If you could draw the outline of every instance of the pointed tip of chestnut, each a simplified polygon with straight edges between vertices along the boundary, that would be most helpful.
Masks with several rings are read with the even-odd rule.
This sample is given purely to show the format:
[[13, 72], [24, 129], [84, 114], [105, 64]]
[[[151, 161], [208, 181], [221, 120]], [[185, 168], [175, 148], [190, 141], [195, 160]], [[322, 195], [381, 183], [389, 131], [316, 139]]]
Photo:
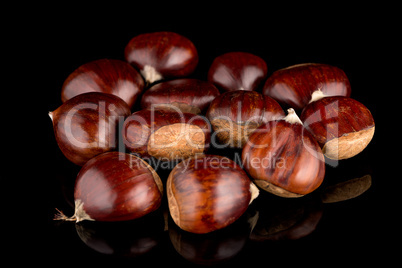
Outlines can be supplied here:
[[141, 70], [140, 71], [141, 75], [145, 78], [144, 79], [147, 83], [149, 85], [155, 82], [163, 79], [163, 76], [153, 67], [149, 65], [145, 65], [143, 69]]
[[288, 111], [287, 109], [288, 115], [283, 119], [287, 122], [291, 124], [293, 124], [297, 123], [303, 125], [302, 121], [300, 119], [293, 108], [289, 108]]
[[53, 112], [51, 111], [49, 111], [48, 114], [52, 122], [53, 122]]

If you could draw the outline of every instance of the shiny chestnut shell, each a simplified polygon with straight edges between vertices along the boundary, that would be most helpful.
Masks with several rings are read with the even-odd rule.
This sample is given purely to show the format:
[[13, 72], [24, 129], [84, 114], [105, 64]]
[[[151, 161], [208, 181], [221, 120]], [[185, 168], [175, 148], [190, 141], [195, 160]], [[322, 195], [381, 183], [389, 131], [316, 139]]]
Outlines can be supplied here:
[[133, 65], [142, 74], [146, 81], [149, 84], [162, 79], [182, 77], [190, 75], [195, 69], [198, 63], [198, 53], [196, 48], [192, 42], [187, 38], [179, 34], [172, 32], [156, 32], [152, 33], [146, 33], [135, 36], [129, 41], [125, 48], [125, 57], [126, 61]]
[[267, 77], [267, 65], [263, 59], [253, 54], [245, 52], [228, 52], [215, 58], [208, 71], [208, 80], [214, 84], [220, 89], [224, 91], [241, 90], [251, 91], [256, 90]]
[[163, 187], [161, 180], [155, 171], [143, 160], [135, 156], [120, 152], [107, 152], [96, 157], [90, 160], [83, 166], [78, 175], [76, 180], [74, 193], [75, 205], [75, 218], [77, 222], [84, 220], [107, 221], [122, 221], [135, 219], [143, 216], [159, 208], [162, 199]]
[[229, 145], [232, 147], [242, 148], [247, 141], [249, 135], [260, 125], [269, 121], [279, 119], [285, 116], [284, 112], [280, 105], [273, 99], [254, 91], [237, 90], [225, 92], [213, 100], [207, 112], [207, 116], [211, 123], [215, 132], [217, 138], [220, 143]]
[[249, 136], [249, 140], [243, 148], [242, 157], [244, 168], [253, 179], [256, 184], [263, 189], [276, 195], [284, 197], [299, 197], [310, 193], [319, 187], [324, 179], [325, 171], [325, 161], [319, 145], [310, 133], [304, 129], [302, 123], [295, 113], [293, 109], [289, 109], [289, 114], [282, 120], [271, 121], [262, 125], [258, 128]]
[[372, 115], [368, 108], [358, 101], [351, 98], [338, 96], [325, 97], [316, 101], [312, 102], [303, 109], [301, 117], [305, 127], [314, 137], [320, 145], [326, 157], [337, 160], [346, 159], [353, 157], [363, 151], [371, 141], [374, 135], [375, 127], [375, 123]]
[[316, 63], [305, 63], [290, 66], [276, 71], [266, 80], [262, 90], [263, 94], [272, 97], [285, 107], [290, 107], [296, 110], [301, 110], [311, 101], [313, 92], [319, 89], [327, 96], [345, 96], [349, 97], [351, 93], [351, 86], [348, 78], [343, 70], [337, 67], [326, 64]]
[[173, 105], [173, 108], [177, 108], [183, 112], [188, 112], [196, 114], [204, 113], [214, 99], [220, 94], [218, 89], [211, 83], [203, 80], [187, 78], [182, 78], [158, 83], [149, 88], [143, 95], [141, 101], [141, 108], [145, 109], [158, 106], [161, 107], [169, 108], [169, 105]]
[[122, 132], [122, 137], [126, 148], [129, 152], [137, 154], [143, 158], [154, 157], [163, 161], [181, 160], [199, 154], [203, 153], [209, 148], [211, 128], [207, 119], [202, 116], [189, 113], [184, 113], [172, 110], [158, 109], [146, 109], [136, 112], [129, 116], [124, 122]]
[[63, 154], [72, 162], [81, 166], [95, 156], [105, 152], [114, 150], [117, 146], [118, 130], [119, 122], [123, 122], [126, 117], [130, 115], [130, 110], [127, 104], [120, 98], [114, 95], [96, 92], [91, 92], [78, 95], [67, 101], [54, 111], [49, 113], [53, 123], [54, 132], [56, 140]]
[[166, 184], [169, 209], [171, 215], [175, 223], [183, 230], [193, 233], [208, 233], [225, 227], [236, 221], [247, 209], [251, 201], [258, 196], [258, 190], [241, 167], [228, 158], [216, 155], [205, 155], [202, 157], [190, 158], [177, 164], [170, 174]]
[[117, 96], [124, 100], [131, 109], [144, 88], [144, 81], [140, 74], [128, 63], [120, 60], [110, 59], [100, 59], [83, 64], [71, 73], [64, 82], [61, 91], [61, 98], [63, 102], [77, 95], [88, 92], [100, 92], [112, 94]]

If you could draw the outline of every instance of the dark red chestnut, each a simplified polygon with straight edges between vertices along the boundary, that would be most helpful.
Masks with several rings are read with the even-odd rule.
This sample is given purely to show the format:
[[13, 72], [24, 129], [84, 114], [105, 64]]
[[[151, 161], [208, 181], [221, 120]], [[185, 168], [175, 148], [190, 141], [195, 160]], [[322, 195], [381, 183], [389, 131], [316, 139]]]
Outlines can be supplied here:
[[276, 195], [284, 197], [299, 197], [310, 193], [319, 187], [323, 180], [325, 172], [325, 164], [324, 157], [318, 144], [311, 134], [303, 128], [303, 124], [297, 116], [293, 109], [289, 109], [286, 117], [282, 120], [271, 121], [259, 127], [249, 136], [249, 140], [244, 147], [242, 153], [242, 159], [245, 169], [254, 180], [257, 185], [263, 189]]
[[175, 223], [183, 230], [193, 233], [208, 233], [225, 227], [236, 221], [247, 209], [249, 205], [258, 195], [258, 189], [250, 180], [242, 168], [233, 161], [226, 157], [215, 155], [203, 155], [205, 156], [189, 158], [177, 164], [170, 174], [167, 181], [167, 194], [170, 213]]
[[325, 64], [311, 63], [305, 63], [291, 66], [275, 71], [266, 81], [263, 88], [263, 94], [272, 97], [285, 107], [291, 107], [297, 110], [301, 110], [303, 108], [311, 101], [313, 92], [319, 89], [327, 96], [336, 96], [336, 95], [349, 97], [351, 93], [351, 88], [349, 80], [344, 71], [337, 67]]
[[219, 88], [224, 91], [241, 90], [251, 91], [256, 90], [267, 77], [267, 65], [263, 59], [253, 54], [244, 52], [229, 52], [215, 58], [210, 67], [208, 73], [208, 81], [212, 82]]
[[204, 153], [209, 146], [211, 128], [207, 119], [201, 116], [179, 111], [160, 109], [146, 109], [134, 113], [125, 120], [122, 133], [124, 143], [128, 151], [138, 154], [143, 158], [153, 157], [164, 161], [181, 160], [195, 155]]
[[129, 41], [125, 49], [125, 57], [127, 61], [140, 71], [146, 82], [150, 84], [161, 79], [182, 77], [190, 75], [195, 69], [198, 63], [198, 53], [195, 46], [190, 40], [183, 36], [173, 32], [156, 32], [152, 33], [147, 33], [136, 36]]
[[88, 92], [101, 92], [115, 95], [123, 99], [131, 109], [137, 98], [143, 90], [144, 86], [144, 82], [140, 74], [129, 64], [123, 61], [111, 59], [100, 59], [82, 65], [70, 74], [65, 81], [62, 87], [61, 96], [62, 101], [64, 102], [77, 95]]
[[249, 135], [260, 125], [269, 121], [279, 119], [285, 116], [284, 112], [280, 105], [273, 99], [267, 96], [264, 96], [254, 91], [235, 90], [223, 93], [218, 97], [213, 100], [207, 112], [207, 116], [211, 123], [218, 139], [220, 143], [229, 145], [232, 147], [242, 148], [247, 141]]
[[365, 149], [372, 139], [374, 134], [375, 126], [374, 120], [370, 111], [361, 103], [351, 98], [336, 96], [331, 97], [325, 97], [311, 103], [304, 108], [301, 117], [305, 127], [314, 137], [320, 145], [326, 157], [337, 160], [350, 158], [358, 154]]
[[63, 213], [56, 215], [55, 220], [66, 220], [79, 222], [84, 220], [103, 221], [120, 221], [136, 219], [145, 215], [159, 208], [162, 199], [163, 185], [157, 173], [143, 160], [133, 155], [126, 154], [121, 152], [108, 152], [95, 157], [87, 162], [80, 171], [77, 177], [74, 190], [75, 208], [74, 216], [68, 218]]
[[118, 123], [130, 115], [130, 110], [127, 104], [120, 98], [114, 95], [103, 93], [91, 92], [78, 95], [67, 101], [54, 111], [49, 113], [52, 120], [56, 140], [63, 154], [72, 162], [78, 165], [84, 165], [87, 161], [95, 156], [108, 151], [114, 150], [117, 146]]
[[141, 101], [141, 108], [145, 109], [158, 106], [159, 107], [165, 107], [172, 105], [179, 108], [183, 112], [187, 112], [197, 114], [204, 113], [209, 106], [212, 100], [214, 100], [220, 94], [218, 89], [211, 83], [197, 79], [183, 78], [158, 83], [149, 88], [143, 95]]

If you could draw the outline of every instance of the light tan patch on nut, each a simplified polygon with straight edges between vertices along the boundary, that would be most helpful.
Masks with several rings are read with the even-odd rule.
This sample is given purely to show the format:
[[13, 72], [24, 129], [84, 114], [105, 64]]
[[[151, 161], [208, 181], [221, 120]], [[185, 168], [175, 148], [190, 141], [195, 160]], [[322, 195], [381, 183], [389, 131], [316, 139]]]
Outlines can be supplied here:
[[150, 135], [149, 141], [147, 146], [148, 154], [156, 158], [162, 159], [173, 160], [184, 159], [203, 153], [205, 146], [205, 135], [202, 129], [195, 125], [179, 123], [168, 125], [160, 128]]
[[279, 187], [272, 184], [264, 180], [254, 180], [254, 183], [262, 189], [266, 191], [281, 197], [291, 198], [295, 198], [304, 196], [304, 195], [291, 192]]
[[322, 150], [325, 156], [331, 159], [338, 160], [347, 159], [352, 157], [358, 154], [364, 150], [370, 142], [374, 135], [375, 127], [373, 127], [363, 130], [347, 134], [329, 141], [323, 146]]
[[254, 122], [249, 122], [246, 124], [238, 124], [232, 121], [220, 118], [211, 120], [211, 124], [214, 130], [219, 141], [223, 144], [227, 144], [232, 147], [241, 148], [247, 143], [249, 136], [259, 125], [258, 123]]

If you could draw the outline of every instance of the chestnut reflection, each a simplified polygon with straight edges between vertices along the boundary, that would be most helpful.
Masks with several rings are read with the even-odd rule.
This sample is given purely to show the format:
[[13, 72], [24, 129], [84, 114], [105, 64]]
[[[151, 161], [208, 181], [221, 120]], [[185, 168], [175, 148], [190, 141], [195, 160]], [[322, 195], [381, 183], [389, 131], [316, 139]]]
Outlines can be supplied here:
[[323, 203], [334, 203], [343, 201], [355, 198], [361, 195], [368, 190], [371, 186], [372, 182], [371, 175], [368, 174], [361, 177], [356, 178], [330, 185], [323, 190], [321, 194], [321, 198]]
[[110, 255], [121, 257], [137, 257], [150, 252], [157, 247], [160, 242], [164, 228], [164, 222], [162, 214], [155, 212], [141, 218], [130, 221], [114, 222], [83, 222], [75, 224], [78, 235], [83, 242], [90, 248], [100, 253]]
[[237, 255], [244, 247], [248, 238], [251, 229], [248, 218], [247, 213], [230, 226], [207, 234], [196, 234], [185, 231], [181, 229], [170, 219], [169, 224], [169, 236], [172, 244], [176, 251], [185, 259], [193, 263], [203, 265], [216, 265], [228, 261]]
[[317, 196], [295, 200], [275, 200], [275, 206], [264, 207], [262, 203], [259, 203], [260, 206], [256, 208], [258, 211], [258, 220], [250, 236], [251, 241], [282, 240], [296, 240], [308, 236], [315, 230], [322, 216], [323, 212], [322, 204]]

